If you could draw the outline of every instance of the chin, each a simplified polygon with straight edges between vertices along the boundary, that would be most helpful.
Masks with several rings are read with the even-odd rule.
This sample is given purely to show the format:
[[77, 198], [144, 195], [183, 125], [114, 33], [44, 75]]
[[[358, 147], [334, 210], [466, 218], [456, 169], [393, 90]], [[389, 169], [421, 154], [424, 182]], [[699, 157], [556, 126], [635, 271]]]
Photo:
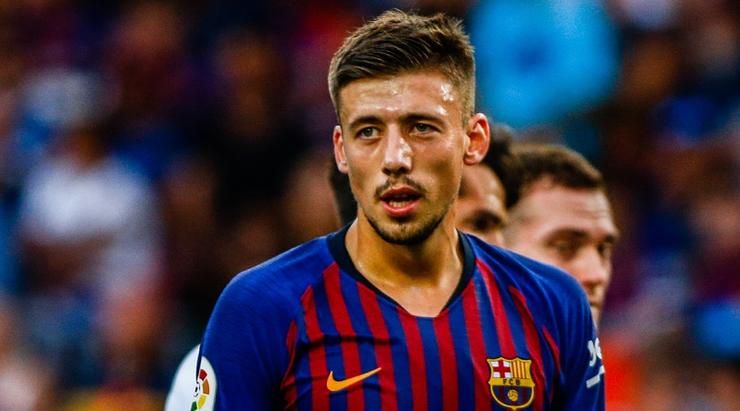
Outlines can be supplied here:
[[443, 218], [436, 218], [424, 221], [413, 222], [415, 221], [388, 222], [381, 223], [373, 219], [368, 219], [369, 223], [380, 237], [385, 241], [392, 244], [401, 245], [417, 245], [423, 243], [434, 232], [441, 222]]

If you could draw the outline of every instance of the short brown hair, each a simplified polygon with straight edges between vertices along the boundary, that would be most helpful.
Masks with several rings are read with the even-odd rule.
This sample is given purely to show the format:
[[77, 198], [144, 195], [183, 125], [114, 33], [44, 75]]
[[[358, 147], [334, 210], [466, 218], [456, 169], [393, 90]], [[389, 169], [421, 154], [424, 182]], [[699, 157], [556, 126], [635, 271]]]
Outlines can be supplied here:
[[468, 36], [463, 32], [461, 20], [439, 13], [433, 16], [422, 16], [397, 10], [390, 10], [362, 26], [349, 35], [334, 55], [330, 65], [328, 79], [330, 93], [338, 118], [340, 113], [340, 105], [339, 96], [340, 90], [350, 82], [361, 79], [395, 75], [408, 72], [426, 70], [438, 70], [450, 80], [460, 96], [464, 114], [472, 115], [475, 98], [475, 66], [473, 49]]
[[533, 184], [545, 178], [549, 178], [553, 184], [572, 189], [595, 190], [605, 190], [605, 183], [601, 173], [579, 153], [564, 146], [552, 144], [532, 144], [522, 143], [513, 145], [512, 153], [515, 159], [519, 178], [504, 182], [507, 198], [507, 204], [509, 208], [515, 205]]

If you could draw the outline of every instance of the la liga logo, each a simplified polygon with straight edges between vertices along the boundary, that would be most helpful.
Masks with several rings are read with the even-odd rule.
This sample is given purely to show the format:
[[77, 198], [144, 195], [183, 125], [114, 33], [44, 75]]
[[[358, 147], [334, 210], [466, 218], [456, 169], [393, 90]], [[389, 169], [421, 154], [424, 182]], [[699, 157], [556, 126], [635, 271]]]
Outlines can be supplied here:
[[194, 392], [193, 395], [193, 401], [191, 405], [190, 411], [208, 411], [213, 410], [214, 401], [213, 397], [216, 391], [216, 380], [215, 373], [209, 361], [205, 357], [201, 357], [201, 366], [199, 370]]

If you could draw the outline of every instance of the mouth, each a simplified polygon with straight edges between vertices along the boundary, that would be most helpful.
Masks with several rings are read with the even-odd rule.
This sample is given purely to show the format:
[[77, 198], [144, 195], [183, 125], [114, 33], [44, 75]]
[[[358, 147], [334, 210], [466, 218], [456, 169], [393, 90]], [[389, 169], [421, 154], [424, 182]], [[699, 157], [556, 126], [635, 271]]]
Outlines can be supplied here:
[[386, 212], [392, 217], [397, 218], [402, 218], [410, 216], [415, 210], [419, 203], [422, 196], [419, 192], [408, 186], [403, 186], [386, 190], [380, 195], [380, 199]]

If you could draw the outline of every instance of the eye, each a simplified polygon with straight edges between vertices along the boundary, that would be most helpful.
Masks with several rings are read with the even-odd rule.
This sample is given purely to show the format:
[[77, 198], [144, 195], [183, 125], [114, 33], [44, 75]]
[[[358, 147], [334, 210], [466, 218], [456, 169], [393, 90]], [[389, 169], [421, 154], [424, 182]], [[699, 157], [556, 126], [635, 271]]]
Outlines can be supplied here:
[[481, 216], [476, 218], [471, 222], [476, 231], [481, 232], [486, 232], [502, 228], [502, 224], [501, 220], [493, 216]]
[[372, 138], [376, 136], [378, 131], [379, 130], [375, 127], [365, 127], [360, 130], [357, 134], [358, 139], [359, 138]]
[[468, 230], [475, 233], [483, 234], [503, 229], [504, 223], [503, 219], [497, 215], [486, 213], [480, 213], [465, 219], [463, 225]]
[[613, 250], [615, 245], [611, 242], [607, 242], [599, 244], [598, 249], [599, 254], [603, 260], [610, 260], [612, 257]]
[[560, 240], [554, 242], [550, 244], [551, 250], [552, 248], [561, 260], [568, 261], [574, 258], [578, 252], [579, 246], [577, 242], [566, 240]]
[[437, 130], [435, 127], [429, 124], [425, 123], [415, 123], [413, 127], [413, 132], [423, 134], [425, 134], [433, 132]]

